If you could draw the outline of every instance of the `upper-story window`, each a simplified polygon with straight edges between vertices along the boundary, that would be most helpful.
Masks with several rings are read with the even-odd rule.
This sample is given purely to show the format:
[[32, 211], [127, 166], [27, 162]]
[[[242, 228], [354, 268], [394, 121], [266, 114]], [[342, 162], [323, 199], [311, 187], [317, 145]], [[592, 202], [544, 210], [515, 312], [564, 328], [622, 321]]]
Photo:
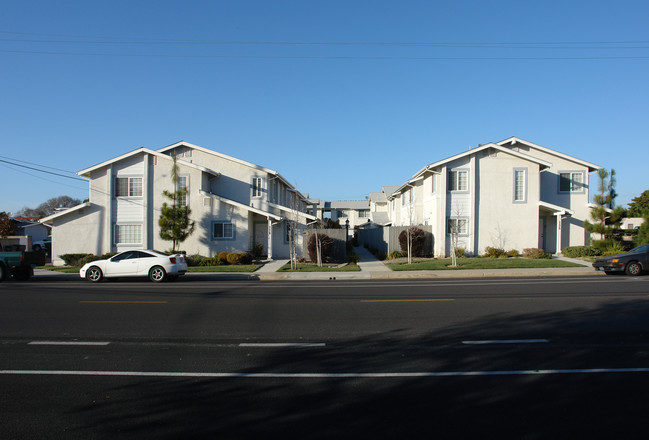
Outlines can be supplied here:
[[358, 213], [359, 218], [369, 218], [370, 214], [370, 210], [359, 210]]
[[514, 185], [513, 191], [514, 195], [514, 202], [523, 203], [527, 201], [527, 182], [526, 169], [520, 168], [515, 168], [514, 171], [513, 185]]
[[115, 191], [116, 197], [142, 197], [142, 177], [117, 177], [115, 180]]
[[252, 192], [251, 196], [254, 197], [261, 197], [262, 195], [262, 186], [263, 182], [261, 177], [253, 177], [252, 180]]
[[584, 192], [584, 171], [561, 171], [559, 174], [559, 192], [563, 193], [576, 192]]
[[437, 192], [437, 175], [435, 174], [434, 173], [431, 177], [432, 194], [438, 193]]
[[182, 206], [187, 206], [188, 202], [189, 180], [189, 176], [183, 175], [179, 176], [178, 177], [177, 186], [177, 190], [184, 189], [186, 189], [182, 197], [179, 201], [179, 205]]
[[468, 191], [468, 170], [457, 170], [455, 171], [450, 171], [448, 177], [448, 191]]

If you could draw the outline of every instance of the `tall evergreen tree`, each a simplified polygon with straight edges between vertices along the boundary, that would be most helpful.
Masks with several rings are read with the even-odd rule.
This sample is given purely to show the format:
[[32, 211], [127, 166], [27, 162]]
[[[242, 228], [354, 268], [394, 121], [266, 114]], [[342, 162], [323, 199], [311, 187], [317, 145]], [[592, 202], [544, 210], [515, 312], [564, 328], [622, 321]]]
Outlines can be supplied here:
[[163, 191], [163, 196], [169, 199], [170, 203], [164, 202], [161, 209], [161, 214], [159, 219], [160, 233], [160, 237], [165, 240], [172, 241], [172, 252], [178, 251], [178, 245], [193, 233], [195, 226], [195, 222], [190, 219], [191, 211], [186, 203], [188, 191], [186, 187], [179, 187], [178, 166], [175, 155], [173, 157], [172, 174], [171, 173], [174, 191]]
[[633, 198], [631, 203], [629, 203], [628, 214], [629, 217], [642, 217], [645, 213], [649, 213], [649, 190], [645, 190], [640, 196]]
[[594, 195], [593, 199], [595, 206], [591, 207], [591, 217], [594, 222], [584, 221], [586, 231], [592, 233], [600, 234], [601, 241], [612, 235], [613, 230], [618, 229], [624, 213], [624, 209], [620, 207], [614, 208], [614, 200], [617, 195], [615, 191], [615, 172], [612, 168], [610, 174], [606, 169], [602, 168], [598, 172], [599, 181], [598, 194]]

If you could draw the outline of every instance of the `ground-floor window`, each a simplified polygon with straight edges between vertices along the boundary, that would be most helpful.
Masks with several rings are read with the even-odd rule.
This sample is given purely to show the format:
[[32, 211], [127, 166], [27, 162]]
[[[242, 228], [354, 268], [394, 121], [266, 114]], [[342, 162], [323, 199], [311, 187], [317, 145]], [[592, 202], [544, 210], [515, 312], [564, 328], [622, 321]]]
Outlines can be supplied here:
[[116, 224], [115, 227], [115, 244], [142, 244], [142, 224]]
[[234, 231], [235, 231], [233, 223], [229, 222], [214, 222], [212, 230], [212, 239], [234, 239]]
[[468, 220], [460, 218], [449, 218], [447, 225], [447, 234], [451, 234], [455, 233], [459, 235], [468, 235]]

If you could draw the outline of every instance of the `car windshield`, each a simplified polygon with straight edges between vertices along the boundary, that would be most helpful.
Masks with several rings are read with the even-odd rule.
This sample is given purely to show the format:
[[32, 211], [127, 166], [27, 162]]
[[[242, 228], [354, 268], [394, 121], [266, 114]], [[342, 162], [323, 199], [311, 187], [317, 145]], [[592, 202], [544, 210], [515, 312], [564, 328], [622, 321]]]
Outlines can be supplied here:
[[637, 247], [629, 251], [629, 253], [634, 253], [632, 254], [641, 253], [645, 253], [649, 252], [649, 244], [645, 244]]

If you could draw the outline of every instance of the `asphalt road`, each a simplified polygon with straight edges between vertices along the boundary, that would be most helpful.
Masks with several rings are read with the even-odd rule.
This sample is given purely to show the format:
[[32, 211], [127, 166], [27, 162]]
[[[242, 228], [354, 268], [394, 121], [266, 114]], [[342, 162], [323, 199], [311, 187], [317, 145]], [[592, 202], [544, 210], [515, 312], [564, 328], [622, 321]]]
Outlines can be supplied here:
[[469, 438], [646, 438], [649, 382], [649, 277], [617, 277], [474, 280], [404, 281], [213, 282], [198, 276], [159, 285], [143, 282], [110, 282], [93, 285], [79, 281], [53, 280], [0, 284], [0, 438], [255, 438], [273, 436], [288, 438]]

